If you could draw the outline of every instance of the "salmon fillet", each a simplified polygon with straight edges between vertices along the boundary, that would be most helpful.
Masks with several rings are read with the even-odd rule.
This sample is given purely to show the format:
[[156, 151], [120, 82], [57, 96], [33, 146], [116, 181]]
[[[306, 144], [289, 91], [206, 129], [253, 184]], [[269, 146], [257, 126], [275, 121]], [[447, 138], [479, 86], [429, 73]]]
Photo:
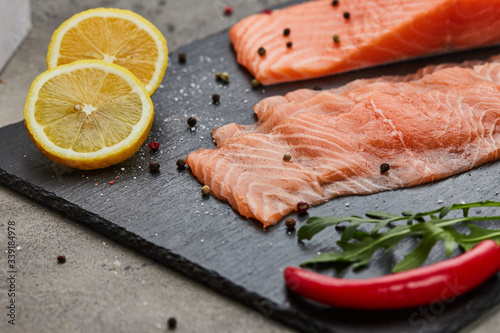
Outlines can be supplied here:
[[[254, 107], [259, 122], [252, 125], [228, 124], [213, 131], [213, 137], [217, 145], [217, 149], [203, 149], [189, 154], [186, 160], [196, 178], [202, 183], [210, 186], [212, 194], [229, 204], [243, 216], [261, 221], [264, 227], [275, 224], [284, 216], [297, 209], [297, 202], [304, 201], [314, 206], [341, 195], [364, 194], [417, 185], [450, 176], [500, 158], [500, 62], [471, 63], [459, 66], [447, 65], [427, 67], [416, 74], [358, 80], [336, 89], [321, 91], [302, 89], [287, 94], [264, 99]], [[386, 162], [390, 167], [390, 171], [382, 172], [380, 166]], [[291, 161], [283, 160], [284, 153], [291, 153]]]
[[[280, 10], [276, 10], [269, 14], [256, 14], [243, 19], [230, 29], [229, 35], [237, 55], [237, 61], [251, 72], [260, 83], [267, 85], [283, 82], [319, 77], [341, 72], [417, 57], [500, 43], [500, 0], [341, 0], [337, 6], [333, 6], [331, 0], [316, 0], [290, 6]], [[265, 55], [259, 55], [258, 50], [262, 47], [265, 51]], [[333, 40], [334, 34], [338, 36], [338, 43]], [[349, 13], [349, 19], [344, 18], [344, 13]], [[289, 29], [289, 34], [285, 36], [284, 29]], [[292, 42], [291, 47], [286, 46], [288, 42]]]

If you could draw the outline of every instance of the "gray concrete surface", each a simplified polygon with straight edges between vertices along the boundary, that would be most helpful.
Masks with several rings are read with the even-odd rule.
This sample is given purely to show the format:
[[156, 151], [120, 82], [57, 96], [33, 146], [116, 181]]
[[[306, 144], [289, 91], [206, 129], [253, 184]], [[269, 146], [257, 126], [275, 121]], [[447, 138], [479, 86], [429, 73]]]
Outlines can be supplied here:
[[[7, 255], [0, 255], [0, 332], [167, 332], [167, 318], [173, 316], [177, 318], [178, 325], [176, 332], [291, 332], [294, 331], [220, 295], [72, 221], [0, 185], [0, 249], [2, 254], [7, 246], [7, 221], [15, 221], [18, 248], [16, 262], [18, 273], [16, 287], [17, 316], [15, 328], [7, 323], [6, 308], [8, 283], [5, 278], [7, 269]], [[203, 1], [189, 0], [140, 1], [92, 0], [86, 1], [64, 0], [32, 0], [33, 26], [29, 36], [0, 75], [0, 127], [22, 120], [23, 105], [32, 80], [46, 68], [45, 57], [51, 35], [55, 28], [73, 14], [92, 7], [111, 6], [133, 10], [151, 20], [165, 35], [171, 50], [228, 27], [242, 17], [266, 7], [283, 2], [283, 0], [207, 0]], [[497, 331], [500, 324], [500, 308], [496, 308], [461, 332], [483, 333]], [[229, 17], [222, 16], [222, 8], [228, 4], [235, 6], [234, 14]], [[57, 264], [56, 257], [63, 253], [68, 261], [62, 265]]]

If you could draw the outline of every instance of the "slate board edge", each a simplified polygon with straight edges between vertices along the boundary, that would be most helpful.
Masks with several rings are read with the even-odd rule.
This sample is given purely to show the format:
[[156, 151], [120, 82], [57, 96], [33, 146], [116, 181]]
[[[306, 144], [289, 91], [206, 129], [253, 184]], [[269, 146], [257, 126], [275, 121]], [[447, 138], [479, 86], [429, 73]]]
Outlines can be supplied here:
[[[160, 247], [96, 214], [88, 211], [66, 200], [59, 197], [54, 193], [32, 184], [13, 174], [9, 174], [6, 170], [0, 168], [0, 183], [50, 208], [62, 213], [66, 216], [87, 226], [101, 234], [158, 262], [222, 294], [255, 310], [264, 316], [278, 321], [302, 332], [336, 332], [329, 327], [306, 315], [291, 308], [285, 308], [261, 295], [247, 290], [243, 287], [227, 279], [216, 272], [194, 263], [168, 249]], [[441, 328], [446, 328], [440, 332], [447, 333], [454, 333], [468, 325], [491, 309], [486, 303], [480, 302], [478, 306], [474, 306], [462, 316], [460, 324], [452, 318], [448, 320], [443, 320]], [[6, 126], [7, 127], [23, 126], [22, 122]], [[500, 295], [496, 295], [494, 304], [500, 303]], [[272, 308], [271, 314], [266, 314], [266, 308]]]
[[271, 307], [273, 309], [269, 317], [303, 332], [336, 332], [325, 326], [320, 324], [316, 321], [292, 309], [286, 309], [274, 302], [256, 293], [249, 291], [225, 278], [214, 271], [206, 269], [167, 249], [156, 245], [137, 235], [103, 218], [59, 197], [55, 194], [35, 185], [31, 184], [20, 178], [0, 168], [0, 183], [50, 208], [62, 213], [66, 216], [87, 226], [101, 234], [158, 262], [214, 290], [259, 312], [265, 316], [263, 309]]

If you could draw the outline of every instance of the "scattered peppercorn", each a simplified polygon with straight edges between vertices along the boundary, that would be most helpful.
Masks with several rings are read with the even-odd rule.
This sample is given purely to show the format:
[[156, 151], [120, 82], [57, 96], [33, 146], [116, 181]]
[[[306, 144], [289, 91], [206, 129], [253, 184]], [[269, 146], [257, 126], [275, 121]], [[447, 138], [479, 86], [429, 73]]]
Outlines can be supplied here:
[[180, 64], [182, 64], [186, 63], [187, 57], [186, 53], [179, 53], [178, 56], [178, 60]]
[[167, 322], [168, 324], [168, 328], [171, 329], [175, 329], [177, 325], [177, 321], [175, 317], [170, 317]]
[[309, 203], [303, 201], [299, 201], [297, 204], [297, 209], [299, 213], [304, 213], [310, 208], [310, 204], [307, 204]]
[[285, 153], [283, 157], [284, 160], [286, 161], [290, 161], [292, 159], [292, 155], [289, 153]]
[[224, 10], [224, 15], [228, 16], [232, 14], [233, 12], [233, 7], [229, 5], [225, 7]]
[[292, 48], [293, 44], [293, 43], [289, 41], [289, 42], [286, 43], [287, 48]]
[[184, 169], [186, 164], [184, 160], [182, 159], [178, 159], [176, 163], [178, 169]]
[[158, 142], [154, 141], [155, 142], [150, 142], [148, 146], [152, 152], [156, 152], [159, 149], [160, 145]]
[[201, 188], [201, 192], [205, 195], [208, 195], [210, 192], [210, 187], [206, 185], [205, 185]]
[[343, 15], [344, 19], [350, 19], [350, 13], [348, 12], [344, 12]]
[[95, 186], [98, 186], [100, 184], [97, 182], [95, 182]]
[[296, 224], [296, 220], [292, 218], [288, 218], [285, 222], [286, 227], [289, 229], [294, 229]]
[[339, 1], [337, 0], [333, 0], [332, 2], [332, 6], [338, 6], [339, 5]]
[[345, 227], [347, 226], [338, 224], [336, 226], [335, 224], [335, 229], [338, 231], [343, 231], [347, 228]]
[[158, 172], [160, 170], [160, 166], [159, 162], [155, 161], [150, 161], [149, 164], [149, 168], [150, 172]]
[[58, 257], [57, 255], [57, 260], [59, 264], [64, 264], [66, 261], [66, 259], [64, 255], [59, 255]]
[[191, 117], [187, 119], [187, 123], [190, 127], [194, 127], [197, 123], [197, 119], [195, 117]]
[[81, 110], [81, 105], [77, 104], [74, 105], [74, 110], [79, 111]]
[[340, 41], [340, 39], [338, 35], [336, 34], [334, 35], [333, 36], [333, 40], [337, 45]]
[[225, 72], [222, 72], [220, 75], [220, 80], [224, 83], [228, 83], [230, 78], [229, 73]]
[[383, 173], [384, 173], [390, 170], [390, 165], [386, 163], [382, 163], [380, 166], [380, 172]]
[[290, 29], [289, 28], [285, 28], [283, 32], [284, 37], [285, 36], [289, 36], [290, 32]]
[[220, 100], [220, 95], [218, 94], [213, 94], [212, 96], [212, 100], [213, 104], [217, 104]]
[[256, 89], [260, 86], [260, 82], [256, 79], [253, 79], [251, 82], [251, 84], [252, 88]]
[[259, 57], [260, 56], [264, 56], [266, 53], [266, 51], [264, 47], [260, 47], [258, 50]]
[[312, 88], [312, 90], [314, 90], [319, 91], [323, 89], [322, 87], [318, 85], [314, 85]]
[[263, 12], [264, 13], [270, 15], [268, 14], [272, 14], [272, 10], [270, 9], [264, 9]]
[[216, 75], [215, 73], [216, 80], [221, 80], [221, 78], [222, 72], [216, 72]]
[[115, 182], [115, 180], [113, 180], [108, 183], [111, 185], [113, 185]]

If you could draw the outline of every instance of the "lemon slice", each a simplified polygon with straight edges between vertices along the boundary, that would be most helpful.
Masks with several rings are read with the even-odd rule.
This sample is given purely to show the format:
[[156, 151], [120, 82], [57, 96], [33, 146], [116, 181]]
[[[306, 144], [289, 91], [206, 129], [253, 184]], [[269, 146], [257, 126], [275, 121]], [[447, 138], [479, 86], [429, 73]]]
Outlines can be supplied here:
[[79, 169], [92, 169], [103, 168], [121, 162], [134, 154], [145, 140], [153, 122], [154, 112], [152, 101], [143, 84], [129, 71], [123, 67], [98, 60], [81, 60], [49, 70], [38, 76], [32, 84], [26, 102], [24, 112], [25, 124], [31, 138], [36, 145], [47, 157], [56, 162]]
[[167, 43], [161, 32], [150, 22], [141, 16], [131, 11], [111, 8], [97, 8], [81, 12], [73, 16], [63, 23], [53, 34], [47, 56], [48, 69], [82, 59], [97, 59], [120, 65], [128, 69], [142, 81], [150, 95], [157, 89], [164, 75], [168, 61], [168, 52]]

